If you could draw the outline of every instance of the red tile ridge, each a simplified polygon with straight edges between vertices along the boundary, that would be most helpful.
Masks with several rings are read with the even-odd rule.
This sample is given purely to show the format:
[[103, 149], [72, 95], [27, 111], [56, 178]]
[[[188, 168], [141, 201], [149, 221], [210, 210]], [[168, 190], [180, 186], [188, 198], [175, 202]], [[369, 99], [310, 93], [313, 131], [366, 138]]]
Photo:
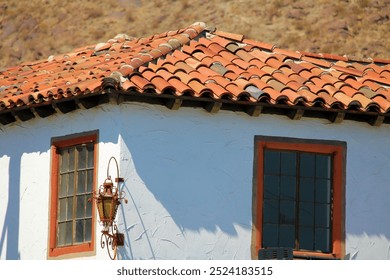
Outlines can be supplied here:
[[377, 58], [373, 58], [372, 60], [374, 63], [389, 64], [390, 64], [390, 59]]
[[300, 60], [302, 57], [302, 53], [298, 51], [287, 50], [278, 48], [274, 48], [273, 51], [275, 53], [285, 55], [287, 57], [296, 59]]
[[327, 60], [315, 58], [308, 56], [303, 56], [302, 55], [301, 60], [309, 62], [322, 67], [329, 68], [332, 66], [332, 63], [328, 62]]
[[259, 42], [254, 40], [248, 39], [243, 39], [243, 43], [245, 43], [245, 44], [260, 48], [261, 49], [267, 50], [269, 51], [273, 51], [274, 48], [276, 48], [276, 45], [271, 44], [263, 42]]
[[244, 35], [232, 33], [217, 30], [213, 32], [214, 34], [230, 40], [232, 40], [242, 42], [244, 38]]

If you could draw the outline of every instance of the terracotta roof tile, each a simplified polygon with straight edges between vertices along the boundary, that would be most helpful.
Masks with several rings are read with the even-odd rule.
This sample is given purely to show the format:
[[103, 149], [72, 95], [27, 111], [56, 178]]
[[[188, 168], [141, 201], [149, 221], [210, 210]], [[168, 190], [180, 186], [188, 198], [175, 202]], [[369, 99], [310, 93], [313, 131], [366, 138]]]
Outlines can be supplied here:
[[135, 38], [122, 34], [102, 43], [79, 48], [68, 54], [53, 55], [47, 59], [23, 63], [21, 65], [0, 70], [0, 123], [2, 113], [17, 108], [35, 106], [55, 99], [59, 102], [68, 98], [81, 98], [90, 94], [99, 95], [106, 87], [105, 78], [112, 78], [117, 88], [125, 92], [132, 91], [141, 95], [144, 90], [153, 90], [157, 96], [168, 92], [178, 96], [185, 94], [193, 98], [207, 96], [222, 100], [228, 98], [234, 102], [265, 102], [270, 104], [282, 103], [292, 107], [299, 103], [301, 106], [346, 109], [351, 108], [356, 109], [361, 113], [379, 111], [384, 114], [390, 112], [390, 60], [382, 59], [361, 59], [330, 54], [302, 52], [282, 49], [270, 44], [247, 39], [243, 35], [207, 29], [204, 23], [196, 23], [188, 27], [142, 38]]

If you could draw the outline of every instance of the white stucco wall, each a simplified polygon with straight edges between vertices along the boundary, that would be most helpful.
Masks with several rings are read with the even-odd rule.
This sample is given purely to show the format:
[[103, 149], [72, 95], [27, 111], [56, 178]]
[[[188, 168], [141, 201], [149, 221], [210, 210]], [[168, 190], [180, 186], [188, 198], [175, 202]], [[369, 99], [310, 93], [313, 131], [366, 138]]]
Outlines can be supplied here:
[[[172, 111], [160, 106], [134, 103], [117, 105], [107, 105], [89, 110], [80, 110], [67, 114], [57, 114], [45, 119], [37, 119], [4, 127], [0, 131], [0, 259], [47, 259], [50, 161], [50, 141], [52, 137], [99, 129], [98, 183], [104, 182], [109, 157], [114, 156], [119, 160], [121, 176], [125, 178], [124, 190], [129, 203], [122, 205], [119, 211], [119, 227], [125, 234], [125, 247], [119, 251], [120, 258], [129, 259], [250, 259], [254, 135], [284, 136], [311, 139], [338, 140], [347, 141], [346, 202], [346, 251], [353, 259], [390, 259], [390, 225], [385, 221], [390, 209], [390, 171], [390, 133], [389, 124], [374, 128], [367, 124], [347, 121], [340, 124], [333, 124], [326, 120], [305, 118], [298, 121], [293, 121], [284, 116], [264, 115], [254, 118], [245, 114], [221, 111], [214, 115], [200, 109], [181, 108], [177, 111]], [[96, 244], [96, 255], [90, 258], [107, 258], [106, 253]]]

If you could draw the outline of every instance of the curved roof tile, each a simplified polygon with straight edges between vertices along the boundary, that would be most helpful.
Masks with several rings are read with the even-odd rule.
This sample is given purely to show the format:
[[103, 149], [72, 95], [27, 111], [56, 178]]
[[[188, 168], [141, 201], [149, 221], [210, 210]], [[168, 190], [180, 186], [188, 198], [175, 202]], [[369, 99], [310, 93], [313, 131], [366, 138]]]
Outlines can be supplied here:
[[309, 107], [337, 108], [341, 110], [357, 109], [361, 113], [371, 113], [386, 114], [390, 112], [390, 60], [380, 59], [361, 59], [331, 54], [301, 52], [283, 49], [267, 43], [246, 39], [241, 35], [207, 28], [204, 23], [196, 23], [188, 27], [142, 38], [135, 38], [122, 34], [116, 36], [106, 42], [79, 48], [67, 54], [54, 55], [45, 60], [26, 62], [18, 66], [0, 69], [0, 116], [16, 108], [35, 106], [43, 101], [49, 102], [82, 96], [105, 94], [102, 79], [110, 77], [119, 84], [115, 87], [124, 93], [131, 91], [140, 94], [145, 90], [153, 89], [158, 96], [169, 90], [177, 96], [185, 95], [194, 98], [209, 96], [216, 99], [223, 99], [227, 97], [234, 102], [267, 103], [271, 104], [282, 103], [292, 107], [296, 105]]

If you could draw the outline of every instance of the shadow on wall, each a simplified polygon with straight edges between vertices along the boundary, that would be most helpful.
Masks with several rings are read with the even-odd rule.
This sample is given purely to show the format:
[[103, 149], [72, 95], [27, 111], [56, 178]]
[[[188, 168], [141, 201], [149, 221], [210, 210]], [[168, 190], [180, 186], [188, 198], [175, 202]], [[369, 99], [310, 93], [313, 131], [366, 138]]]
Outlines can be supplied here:
[[10, 157], [9, 166], [9, 176], [8, 189], [3, 191], [7, 191], [8, 195], [8, 199], [4, 221], [4, 224], [2, 225], [0, 239], [0, 256], [3, 256], [3, 253], [5, 246], [6, 248], [5, 258], [8, 260], [15, 260], [20, 259], [19, 244], [19, 237], [20, 205], [20, 175], [21, 159], [21, 155], [16, 154]]
[[[237, 143], [238, 139], [234, 136], [229, 140], [221, 139], [225, 136], [203, 131], [196, 131], [196, 126], [190, 131], [169, 131], [159, 128], [146, 131], [134, 131], [137, 135], [122, 135], [123, 141], [122, 152], [127, 155], [127, 159], [121, 159], [121, 166], [128, 164], [133, 165], [137, 174], [154, 197], [166, 210], [177, 226], [182, 230], [199, 231], [203, 229], [212, 232], [221, 231], [231, 236], [237, 236], [236, 224], [248, 230], [251, 226], [252, 161], [253, 153], [251, 149], [244, 151]], [[126, 186], [132, 191], [133, 185]], [[132, 163], [125, 163], [129, 159]], [[252, 139], [248, 139], [251, 144]]]

